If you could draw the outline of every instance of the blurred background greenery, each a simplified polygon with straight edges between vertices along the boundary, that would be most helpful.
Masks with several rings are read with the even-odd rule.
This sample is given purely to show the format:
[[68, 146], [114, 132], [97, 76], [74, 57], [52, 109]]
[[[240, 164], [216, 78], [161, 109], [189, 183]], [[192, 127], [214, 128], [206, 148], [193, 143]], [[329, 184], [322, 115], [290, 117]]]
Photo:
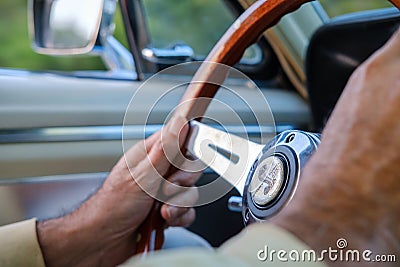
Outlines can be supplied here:
[[[206, 54], [229, 25], [233, 19], [229, 13], [222, 8], [222, 1], [218, 0], [143, 0], [147, 11], [150, 18], [148, 22], [151, 34], [158, 38], [153, 38], [153, 45], [157, 47], [165, 47], [176, 41], [183, 40], [194, 48], [197, 53]], [[1, 49], [0, 56], [0, 67], [36, 70], [67, 70], [104, 69], [104, 65], [99, 57], [90, 56], [54, 57], [40, 55], [33, 52], [30, 46], [27, 23], [27, 0], [0, 0], [0, 45]], [[355, 11], [390, 6], [389, 1], [379, 0], [321, 0], [329, 15], [334, 16]], [[115, 19], [117, 25], [115, 35], [122, 43], [126, 44], [120, 13], [118, 12]], [[176, 30], [167, 31], [168, 28]]]
[[[191, 46], [197, 55], [206, 55], [212, 48], [215, 43], [219, 40], [222, 35], [234, 21], [234, 15], [227, 9], [222, 0], [143, 0], [144, 6], [147, 13], [149, 32], [152, 37], [152, 45], [155, 47], [167, 47], [179, 42], [183, 42]], [[165, 29], [171, 29], [169, 32]]]
[[347, 13], [355, 12], [363, 10], [370, 10], [379, 8], [390, 7], [392, 6], [390, 2], [386, 0], [318, 0], [323, 6], [327, 12], [329, 16], [333, 17]]

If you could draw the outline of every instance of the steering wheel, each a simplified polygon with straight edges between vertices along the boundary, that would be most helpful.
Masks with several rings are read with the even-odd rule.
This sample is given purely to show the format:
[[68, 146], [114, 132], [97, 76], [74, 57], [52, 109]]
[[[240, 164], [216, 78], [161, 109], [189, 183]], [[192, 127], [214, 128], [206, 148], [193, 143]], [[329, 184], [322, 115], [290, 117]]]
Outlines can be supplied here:
[[[219, 88], [219, 86], [225, 79], [227, 73], [218, 68], [218, 64], [206, 64], [212, 62], [232, 66], [238, 62], [242, 56], [246, 48], [255, 43], [261, 34], [267, 29], [271, 27], [275, 24], [285, 15], [297, 9], [302, 5], [312, 0], [258, 0], [241, 15], [226, 32], [209, 54], [194, 76], [192, 81], [206, 81], [203, 83], [190, 83], [185, 92], [175, 113], [187, 118], [189, 120], [202, 118], [209, 104]], [[161, 203], [156, 201], [150, 213], [138, 230], [141, 237], [138, 242], [137, 253], [145, 253], [153, 249], [156, 250], [161, 248], [164, 238], [163, 234], [164, 222], [160, 214]], [[318, 136], [311, 135], [304, 137], [309, 139], [310, 146], [314, 145], [314, 150], [318, 142]], [[270, 160], [264, 156], [270, 146], [266, 145], [262, 152], [264, 157], [257, 160]], [[388, 0], [394, 5], [400, 9], [400, 0]], [[273, 142], [276, 143], [280, 140], [274, 139]], [[196, 101], [201, 98], [203, 101]], [[283, 137], [287, 140], [288, 136]]]

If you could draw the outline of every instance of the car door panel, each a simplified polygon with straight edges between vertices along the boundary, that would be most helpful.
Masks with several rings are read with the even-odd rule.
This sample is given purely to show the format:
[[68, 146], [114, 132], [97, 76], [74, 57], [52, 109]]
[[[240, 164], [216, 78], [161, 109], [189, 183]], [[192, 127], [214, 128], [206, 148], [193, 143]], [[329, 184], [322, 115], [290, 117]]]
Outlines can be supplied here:
[[[109, 170], [122, 154], [122, 146], [121, 142], [123, 118], [130, 99], [142, 84], [141, 82], [104, 79], [79, 78], [47, 73], [36, 73], [16, 71], [2, 76], [0, 71], [0, 165], [1, 172], [0, 179], [16, 178], [74, 173], [103, 172]], [[276, 89], [264, 89], [263, 92], [270, 105], [278, 126], [303, 127], [308, 125], [309, 111], [305, 102], [293, 92]], [[140, 104], [134, 107], [135, 116], [131, 116], [126, 133], [132, 144], [143, 138], [143, 118], [148, 115], [147, 107], [151, 105], [150, 101], [173, 86], [177, 81], [163, 79], [153, 83], [141, 97]], [[171, 92], [152, 112], [146, 133], [150, 134], [160, 128], [168, 114], [178, 102], [184, 90]], [[245, 124], [251, 125], [255, 123], [250, 110], [226, 93], [221, 91], [216, 98], [227, 103], [235, 103], [231, 106], [242, 118]], [[222, 112], [218, 107], [211, 106], [206, 115], [216, 119], [227, 126], [235, 126], [230, 114]], [[247, 85], [237, 84], [231, 86], [235, 91], [246, 95], [249, 99], [259, 97]], [[188, 82], [191, 77], [181, 78], [183, 82]], [[261, 110], [265, 107], [252, 107]]]

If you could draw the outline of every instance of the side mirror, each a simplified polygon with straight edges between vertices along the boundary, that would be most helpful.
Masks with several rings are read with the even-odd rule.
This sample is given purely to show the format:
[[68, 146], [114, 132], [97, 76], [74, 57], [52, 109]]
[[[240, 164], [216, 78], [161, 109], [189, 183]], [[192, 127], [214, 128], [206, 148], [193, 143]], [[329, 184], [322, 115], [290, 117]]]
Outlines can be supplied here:
[[36, 52], [44, 54], [59, 55], [84, 54], [90, 52], [95, 45], [101, 22], [103, 7], [103, 0], [29, 0], [29, 18], [31, 39], [33, 40], [33, 48]]

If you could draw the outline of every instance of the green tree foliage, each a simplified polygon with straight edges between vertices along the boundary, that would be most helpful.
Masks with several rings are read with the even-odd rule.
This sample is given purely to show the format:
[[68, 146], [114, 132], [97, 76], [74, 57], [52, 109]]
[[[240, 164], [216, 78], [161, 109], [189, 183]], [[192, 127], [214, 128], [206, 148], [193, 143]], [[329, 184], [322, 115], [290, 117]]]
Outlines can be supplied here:
[[318, 0], [324, 7], [328, 14], [332, 17], [340, 15], [347, 13], [355, 12], [363, 10], [370, 10], [380, 8], [389, 7], [392, 5], [386, 0]]
[[144, 0], [144, 5], [147, 12], [148, 20], [148, 26], [152, 37], [152, 44], [156, 47], [166, 47], [178, 42], [184, 42], [191, 46], [197, 54], [206, 55], [234, 20], [233, 16], [220, 0]]

